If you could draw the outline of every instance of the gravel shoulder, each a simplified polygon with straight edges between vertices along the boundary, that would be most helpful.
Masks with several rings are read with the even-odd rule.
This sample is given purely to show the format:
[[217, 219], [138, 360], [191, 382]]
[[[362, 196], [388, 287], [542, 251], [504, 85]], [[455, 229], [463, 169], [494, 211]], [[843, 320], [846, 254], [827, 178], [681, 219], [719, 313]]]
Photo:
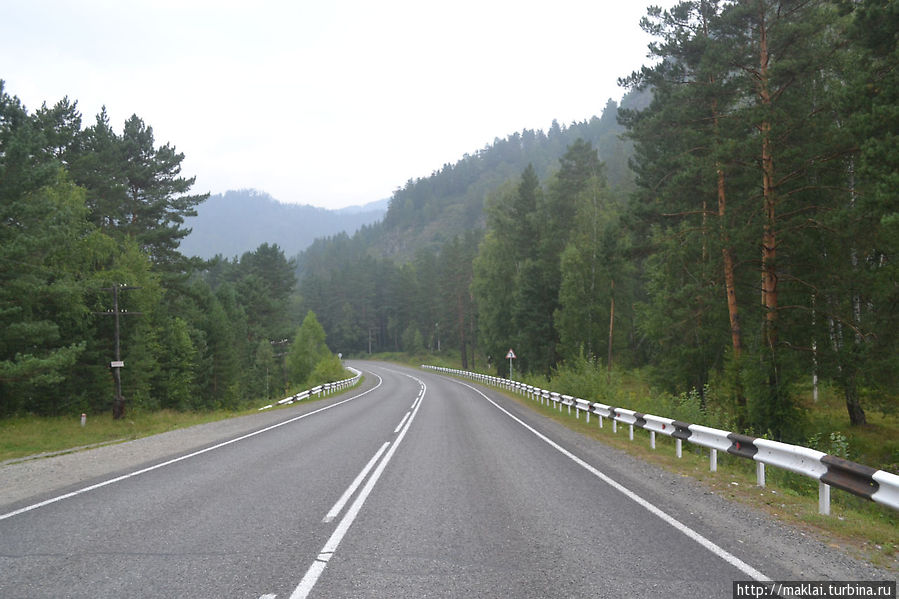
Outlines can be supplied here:
[[[11, 462], [0, 465], [0, 513], [20, 507], [25, 503], [36, 502], [113, 473], [131, 471], [235, 438], [345, 399], [348, 395], [344, 394], [312, 402], [194, 426], [125, 442], [40, 458]], [[371, 386], [363, 382], [363, 387], [354, 389], [354, 393]]]

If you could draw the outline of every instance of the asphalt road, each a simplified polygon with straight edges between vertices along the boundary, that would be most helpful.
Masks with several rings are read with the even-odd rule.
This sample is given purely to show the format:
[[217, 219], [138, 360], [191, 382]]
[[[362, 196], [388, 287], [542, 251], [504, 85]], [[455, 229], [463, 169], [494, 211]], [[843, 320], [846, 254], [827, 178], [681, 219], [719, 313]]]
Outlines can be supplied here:
[[644, 597], [648, 596], [731, 597], [733, 580], [865, 579], [879, 574], [763, 517], [575, 433], [493, 391], [431, 373], [386, 364], [355, 363], [365, 374], [364, 386], [326, 400], [280, 411], [279, 420], [253, 432], [162, 459], [0, 508], [0, 598], [160, 597], [323, 598], [352, 597]]

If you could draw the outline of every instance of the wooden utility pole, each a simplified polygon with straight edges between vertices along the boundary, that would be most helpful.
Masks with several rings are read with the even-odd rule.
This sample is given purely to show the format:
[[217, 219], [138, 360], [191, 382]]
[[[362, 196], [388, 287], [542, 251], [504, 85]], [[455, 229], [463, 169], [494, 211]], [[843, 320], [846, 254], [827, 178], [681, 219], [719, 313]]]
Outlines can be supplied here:
[[113, 311], [101, 312], [98, 314], [112, 315], [114, 318], [114, 345], [115, 351], [114, 360], [109, 364], [113, 371], [115, 386], [115, 394], [112, 413], [114, 419], [119, 419], [123, 417], [125, 412], [125, 399], [122, 393], [120, 369], [125, 365], [121, 359], [120, 344], [120, 316], [129, 315], [140, 315], [140, 312], [133, 312], [121, 311], [119, 308], [119, 291], [139, 289], [138, 287], [123, 285], [114, 285], [109, 288], [101, 288], [105, 291], [111, 291], [113, 295]]

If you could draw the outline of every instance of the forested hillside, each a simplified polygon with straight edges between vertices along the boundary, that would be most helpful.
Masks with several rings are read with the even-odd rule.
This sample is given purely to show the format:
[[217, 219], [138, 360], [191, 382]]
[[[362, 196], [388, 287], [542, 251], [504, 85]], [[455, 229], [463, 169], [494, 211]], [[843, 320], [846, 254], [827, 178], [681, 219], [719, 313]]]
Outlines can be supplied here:
[[[300, 290], [305, 306], [317, 313], [335, 346], [346, 352], [395, 350], [450, 345], [463, 350], [463, 363], [473, 356], [478, 337], [470, 288], [473, 264], [491, 207], [512, 187], [524, 168], [551, 178], [561, 168], [560, 159], [570, 144], [592, 139], [605, 158], [604, 173], [611, 170], [610, 184], [621, 197], [634, 189], [633, 176], [627, 164], [632, 154], [632, 144], [623, 138], [624, 129], [617, 121], [618, 105], [609, 100], [601, 116], [564, 127], [555, 122], [548, 132], [527, 130], [512, 135], [439, 170], [427, 178], [411, 181], [393, 194], [387, 214], [382, 222], [364, 227], [354, 236], [342, 235], [318, 240], [299, 257]], [[622, 104], [636, 109], [647, 105], [651, 96], [641, 91], [627, 95]], [[533, 240], [527, 239], [518, 251], [526, 253]]]
[[287, 256], [295, 256], [311, 244], [316, 238], [331, 236], [341, 232], [352, 234], [362, 226], [376, 222], [382, 218], [385, 212], [384, 201], [350, 210], [329, 210], [308, 205], [282, 204], [264, 192], [253, 190], [239, 190], [211, 196], [196, 208], [197, 216], [186, 216], [184, 226], [191, 231], [180, 244], [180, 251], [185, 255], [210, 259], [217, 255], [234, 257], [253, 250], [264, 243], [277, 244]]
[[[428, 247], [435, 250], [455, 236], [485, 225], [484, 198], [519, 175], [530, 163], [542, 179], [559, 169], [559, 159], [570, 144], [579, 139], [590, 142], [604, 161], [609, 185], [623, 194], [633, 188], [633, 175], [628, 166], [632, 145], [622, 137], [624, 129], [617, 121], [617, 104], [609, 99], [599, 116], [565, 126], [554, 121], [548, 131], [525, 130], [515, 133], [463, 158], [454, 164], [447, 164], [426, 178], [409, 181], [393, 195], [383, 223], [370, 238], [371, 249], [376, 255], [405, 260], [410, 259], [419, 248]], [[622, 106], [637, 110], [649, 102], [649, 94], [634, 91], [622, 100]]]
[[[517, 134], [394, 192], [384, 223], [313, 245], [300, 259], [302, 301], [318, 312], [328, 334], [344, 351], [454, 349], [468, 368], [475, 357], [501, 373], [509, 369], [503, 355], [513, 346], [521, 371], [545, 375], [576, 364], [609, 371], [609, 385], [618, 369], [638, 369], [666, 390], [694, 393], [701, 407], [737, 430], [802, 441], [804, 418], [822, 386], [842, 394], [851, 424], [866, 423], [866, 410], [895, 413], [899, 388], [893, 374], [899, 366], [899, 278], [895, 264], [899, 240], [899, 144], [899, 85], [895, 3], [877, 0], [850, 3], [766, 1], [760, 2], [683, 2], [669, 12], [653, 8], [641, 25], [656, 39], [650, 50], [657, 61], [620, 80], [629, 89], [651, 100], [639, 105], [607, 106], [601, 117], [565, 128]], [[633, 144], [632, 172], [625, 169], [628, 144]]]

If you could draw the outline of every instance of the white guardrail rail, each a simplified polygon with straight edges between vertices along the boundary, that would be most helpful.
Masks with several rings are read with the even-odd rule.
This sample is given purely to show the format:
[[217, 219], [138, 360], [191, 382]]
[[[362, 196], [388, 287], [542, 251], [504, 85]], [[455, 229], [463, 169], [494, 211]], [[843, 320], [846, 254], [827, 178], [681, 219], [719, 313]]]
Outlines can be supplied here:
[[600, 428], [606, 418], [612, 422], [613, 432], [617, 432], [618, 423], [630, 425], [630, 440], [634, 439], [634, 428], [649, 430], [651, 447], [655, 449], [656, 433], [675, 438], [677, 457], [682, 457], [682, 441], [710, 449], [710, 471], [717, 471], [717, 452], [721, 451], [755, 461], [757, 485], [765, 487], [765, 465], [788, 470], [819, 481], [819, 514], [830, 515], [830, 488], [834, 487], [894, 509], [899, 509], [899, 476], [808, 448], [739, 434], [589, 401], [538, 388], [516, 381], [467, 371], [424, 365], [424, 368], [513, 391], [560, 410], [567, 408], [569, 415], [574, 408], [577, 419], [584, 412], [588, 422], [591, 414], [598, 416]]
[[353, 377], [334, 382], [326, 383], [287, 397], [274, 403], [259, 408], [259, 411], [270, 409], [276, 406], [288, 405], [308, 398], [314, 396], [326, 396], [355, 385], [359, 380], [362, 372], [349, 366], [345, 368], [353, 373]]

